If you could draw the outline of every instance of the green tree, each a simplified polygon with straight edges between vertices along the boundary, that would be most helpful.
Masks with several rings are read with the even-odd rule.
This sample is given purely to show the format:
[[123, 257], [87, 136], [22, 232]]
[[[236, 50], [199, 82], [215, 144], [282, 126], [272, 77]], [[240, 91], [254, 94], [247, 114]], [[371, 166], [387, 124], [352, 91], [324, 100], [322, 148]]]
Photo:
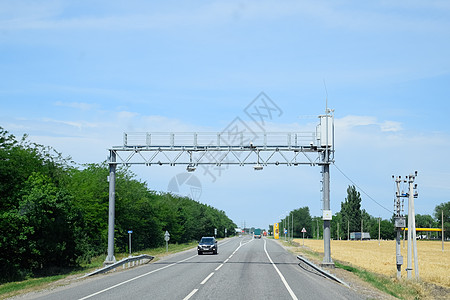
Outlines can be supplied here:
[[442, 213], [443, 211], [444, 229], [445, 233], [444, 237], [449, 239], [450, 235], [450, 201], [448, 202], [442, 203], [436, 206], [435, 208], [434, 215], [438, 222], [440, 228], [442, 225]]
[[[330, 229], [331, 231], [331, 238], [339, 240], [340, 239], [346, 239], [347, 237], [347, 225], [344, 221], [343, 223], [343, 218], [341, 213], [339, 212], [333, 216]], [[345, 227], [344, 224], [344, 222], [345, 223]]]
[[311, 231], [312, 233], [312, 219], [310, 213], [309, 207], [306, 206], [301, 208], [292, 211], [293, 217], [294, 233], [294, 237], [302, 237], [301, 229], [305, 228], [307, 232], [306, 232], [305, 236], [312, 236]]
[[[25, 136], [19, 141], [0, 126], [0, 275], [0, 282], [23, 279], [27, 276], [42, 274], [48, 269], [74, 266], [78, 263], [87, 262], [94, 256], [105, 253], [107, 246], [109, 189], [107, 179], [109, 173], [107, 163], [85, 165], [78, 169], [70, 160], [51, 148], [29, 142]], [[115, 251], [128, 251], [128, 230], [133, 230], [133, 250], [138, 251], [148, 248], [163, 245], [164, 230], [168, 230], [171, 235], [171, 242], [177, 243], [197, 240], [204, 235], [213, 235], [216, 227], [218, 232], [218, 237], [223, 237], [226, 228], [229, 235], [234, 233], [235, 223], [226, 216], [225, 212], [185, 197], [151, 191], [145, 183], [137, 180], [135, 175], [126, 168], [118, 168], [116, 175], [116, 190]]]
[[394, 225], [391, 221], [387, 220], [382, 220], [378, 218], [372, 217], [371, 216], [370, 224], [370, 228], [367, 229], [369, 230], [364, 230], [369, 232], [371, 236], [371, 239], [378, 239], [378, 235], [380, 231], [380, 238], [384, 240], [390, 240], [395, 239], [396, 235]]
[[74, 234], [74, 228], [80, 220], [80, 215], [76, 209], [71, 204], [72, 198], [64, 189], [56, 186], [51, 179], [44, 175], [37, 173], [33, 173], [29, 178], [23, 188], [23, 196], [19, 206], [19, 214], [25, 216], [24, 226], [28, 234], [23, 241], [24, 250], [22, 253], [22, 268], [29, 267], [34, 272], [53, 267], [65, 267], [75, 265], [75, 259], [78, 254]]
[[349, 224], [350, 232], [354, 232], [361, 231], [361, 220], [362, 216], [361, 207], [361, 197], [359, 192], [357, 191], [355, 186], [349, 186], [347, 189], [347, 196], [344, 202], [341, 202], [341, 207], [342, 221]]
[[424, 215], [416, 214], [415, 219], [415, 223], [417, 228], [435, 228], [439, 226], [436, 220], [430, 215]]

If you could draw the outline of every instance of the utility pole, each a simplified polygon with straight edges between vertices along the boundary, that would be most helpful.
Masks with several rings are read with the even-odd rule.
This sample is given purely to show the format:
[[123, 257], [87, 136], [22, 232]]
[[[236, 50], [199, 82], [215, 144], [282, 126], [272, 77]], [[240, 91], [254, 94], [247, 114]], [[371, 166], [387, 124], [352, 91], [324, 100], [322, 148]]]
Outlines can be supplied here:
[[294, 213], [292, 213], [291, 222], [292, 231], [290, 232], [292, 233], [291, 237], [293, 240], [294, 236], [294, 230], [293, 219]]
[[320, 233], [319, 228], [318, 219], [316, 219], [317, 227], [317, 239], [321, 238], [320, 237]]
[[[417, 170], [414, 175], [409, 175], [408, 178], [409, 187], [408, 200], [408, 241], [408, 256], [412, 255], [411, 254], [410, 245], [413, 247], [414, 257], [415, 279], [418, 280], [419, 278], [418, 260], [417, 249], [416, 232], [415, 219], [414, 198], [417, 198], [417, 192], [414, 192], [414, 188], [417, 188], [417, 185], [413, 186], [415, 178], [417, 175]], [[408, 257], [408, 269], [410, 269], [410, 261], [411, 257]], [[409, 274], [408, 278], [411, 278], [412, 274], [411, 275], [411, 270], [408, 270], [410, 274]], [[412, 242], [412, 246], [410, 243]], [[412, 237], [412, 241], [411, 240]]]
[[[412, 279], [412, 256], [414, 252], [414, 263], [415, 279], [418, 280], [419, 276], [418, 260], [417, 249], [416, 230], [415, 219], [414, 198], [418, 198], [417, 188], [417, 184], [414, 184], [415, 177], [417, 176], [417, 171], [415, 171], [414, 175], [410, 174], [403, 181], [405, 184], [408, 183], [408, 192], [406, 193], [402, 192], [400, 195], [400, 182], [402, 181], [400, 176], [395, 179], [397, 186], [397, 211], [399, 211], [400, 197], [408, 197], [408, 233], [407, 266], [406, 270], [407, 272], [407, 279]], [[403, 225], [400, 216], [396, 216], [396, 225], [397, 229], [400, 225]], [[397, 252], [397, 265], [399, 265], [399, 257]], [[403, 202], [402, 205], [403, 208]]]
[[378, 233], [378, 237], [379, 247], [380, 245], [380, 216], [378, 219], [378, 224], [379, 225], [378, 228], [379, 226], [378, 230], [379, 228]]
[[289, 242], [290, 240], [290, 228], [289, 223], [290, 215], [287, 215], [287, 238]]
[[347, 224], [348, 225], [347, 228], [347, 240], [350, 240], [349, 229], [349, 220], [346, 221], [348, 221]]
[[339, 222], [337, 222], [337, 240], [341, 239], [339, 237]]
[[[401, 279], [401, 267], [403, 263], [403, 257], [401, 254], [400, 244], [401, 242], [401, 232], [405, 225], [405, 218], [403, 214], [404, 209], [403, 198], [401, 199], [403, 192], [401, 195], [400, 192], [401, 175], [395, 178], [393, 174], [392, 178], [395, 179], [396, 187], [396, 197], [394, 200], [394, 213], [395, 215], [394, 220], [397, 233], [396, 240], [396, 255], [397, 275], [397, 279]], [[404, 229], [403, 231], [403, 237], [404, 235]]]
[[444, 224], [443, 209], [441, 212], [441, 219], [442, 229], [441, 233], [442, 241], [442, 252], [444, 252]]
[[361, 219], [361, 242], [363, 239], [363, 219]]

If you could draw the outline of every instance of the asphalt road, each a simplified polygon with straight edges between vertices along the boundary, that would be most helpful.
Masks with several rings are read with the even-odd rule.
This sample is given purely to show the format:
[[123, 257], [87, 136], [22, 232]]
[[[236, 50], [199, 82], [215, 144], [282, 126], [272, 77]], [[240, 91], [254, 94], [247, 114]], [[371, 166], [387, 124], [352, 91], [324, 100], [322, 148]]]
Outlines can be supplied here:
[[337, 283], [300, 267], [297, 258], [272, 240], [264, 238], [254, 240], [248, 237], [240, 238], [236, 237], [219, 242], [217, 255], [197, 255], [196, 249], [189, 250], [158, 261], [157, 262], [115, 273], [99, 275], [53, 291], [48, 291], [44, 294], [36, 294], [34, 299], [160, 299], [304, 299], [363, 299], [364, 297]]

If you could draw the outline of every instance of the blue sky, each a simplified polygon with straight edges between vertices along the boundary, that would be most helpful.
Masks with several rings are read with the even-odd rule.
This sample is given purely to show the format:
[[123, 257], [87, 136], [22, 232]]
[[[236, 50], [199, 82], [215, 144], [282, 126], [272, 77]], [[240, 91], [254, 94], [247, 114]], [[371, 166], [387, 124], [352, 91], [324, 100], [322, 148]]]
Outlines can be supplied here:
[[[313, 129], [317, 121], [316, 116], [324, 112], [327, 86], [329, 106], [336, 111], [336, 165], [384, 209], [362, 193], [362, 206], [372, 215], [388, 219], [393, 208], [394, 186], [390, 175], [405, 175], [418, 169], [419, 198], [415, 201], [416, 213], [432, 215], [435, 205], [449, 201], [450, 164], [445, 153], [450, 146], [450, 124], [448, 120], [450, 85], [450, 5], [447, 1], [240, 1], [95, 1], [4, 1], [0, 2], [0, 125], [19, 137], [26, 132], [33, 141], [51, 146], [82, 163], [98, 163], [106, 159], [108, 147], [121, 144], [123, 131], [220, 132], [237, 117], [252, 125], [244, 110], [263, 90], [283, 112], [267, 122], [265, 131], [300, 131]], [[318, 167], [268, 167], [257, 173], [250, 167], [230, 167], [214, 180], [199, 169], [194, 173], [203, 186], [200, 201], [224, 210], [237, 224], [264, 227], [277, 221], [286, 211], [309, 205], [312, 215], [321, 215], [320, 171]], [[185, 171], [183, 167], [163, 168], [136, 168], [131, 169], [154, 190], [167, 191], [171, 178]], [[350, 182], [333, 166], [331, 172], [331, 206], [334, 213], [339, 210]]]

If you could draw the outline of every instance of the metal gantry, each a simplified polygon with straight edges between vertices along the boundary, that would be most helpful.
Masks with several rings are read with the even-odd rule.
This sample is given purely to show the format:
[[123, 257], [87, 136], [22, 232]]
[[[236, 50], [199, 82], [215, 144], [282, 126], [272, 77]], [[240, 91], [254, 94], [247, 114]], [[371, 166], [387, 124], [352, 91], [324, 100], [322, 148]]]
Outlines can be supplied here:
[[329, 194], [329, 165], [334, 162], [334, 117], [331, 110], [327, 109], [325, 115], [319, 116], [319, 123], [314, 132], [254, 132], [247, 130], [236, 130], [217, 133], [174, 133], [128, 132], [123, 135], [123, 145], [109, 148], [109, 206], [108, 239], [108, 254], [104, 264], [115, 262], [114, 251], [115, 183], [115, 174], [117, 165], [129, 166], [134, 165], [143, 165], [151, 167], [185, 165], [188, 172], [195, 171], [198, 166], [212, 166], [231, 165], [244, 166], [251, 165], [256, 170], [261, 170], [268, 165], [300, 166], [298, 165], [321, 166], [323, 175], [324, 245], [324, 264], [332, 263], [330, 249], [330, 226], [331, 216]]

